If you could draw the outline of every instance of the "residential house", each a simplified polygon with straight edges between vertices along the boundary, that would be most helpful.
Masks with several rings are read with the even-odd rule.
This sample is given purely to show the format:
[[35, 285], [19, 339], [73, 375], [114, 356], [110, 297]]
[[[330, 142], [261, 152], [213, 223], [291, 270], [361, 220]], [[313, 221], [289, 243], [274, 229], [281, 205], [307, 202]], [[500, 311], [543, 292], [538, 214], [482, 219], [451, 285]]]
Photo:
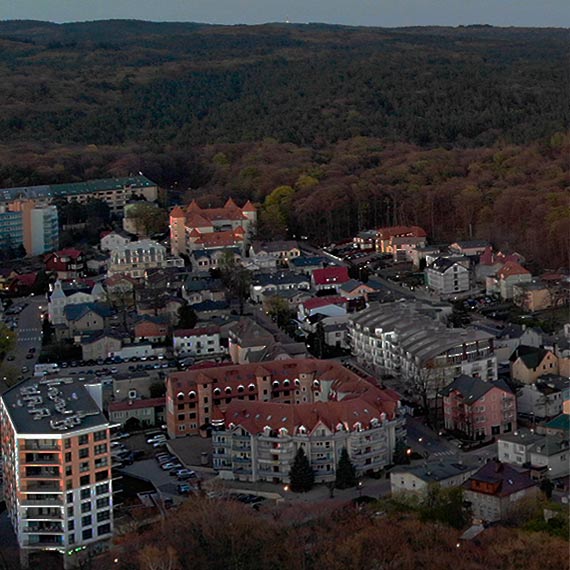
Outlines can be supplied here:
[[130, 420], [134, 418], [140, 422], [140, 427], [150, 427], [162, 425], [165, 415], [165, 397], [159, 398], [137, 399], [130, 399], [126, 401], [120, 401], [110, 402], [108, 408], [109, 418], [111, 422], [119, 424], [123, 426]]
[[509, 359], [511, 367], [511, 377], [516, 380], [524, 384], [532, 384], [541, 376], [548, 374], [559, 375], [558, 359], [553, 352], [544, 348], [537, 348], [524, 345], [520, 345], [515, 350]]
[[457, 241], [451, 244], [449, 247], [450, 252], [454, 254], [466, 256], [480, 256], [486, 252], [490, 245], [487, 241], [481, 240], [470, 240], [466, 241]]
[[455, 257], [439, 257], [425, 268], [425, 277], [427, 286], [433, 291], [443, 297], [452, 296], [470, 290], [472, 282], [471, 262], [469, 258], [463, 257], [459, 258]]
[[182, 297], [190, 304], [199, 303], [206, 300], [221, 301], [225, 300], [225, 291], [221, 280], [209, 277], [199, 278], [191, 274], [186, 280], [181, 289]]
[[538, 425], [536, 429], [537, 432], [545, 435], [559, 435], [568, 439], [570, 435], [570, 414], [566, 413], [563, 413], [552, 419]]
[[310, 317], [319, 314], [326, 316], [342, 316], [347, 314], [348, 304], [349, 300], [345, 297], [339, 296], [326, 296], [322, 297], [315, 297], [306, 300], [299, 304], [298, 309], [297, 318], [301, 323]]
[[540, 492], [538, 485], [529, 475], [528, 471], [521, 471], [506, 464], [495, 461], [487, 463], [468, 479], [463, 485], [464, 493], [464, 500], [470, 504], [471, 511], [474, 519], [478, 519], [488, 523], [499, 521], [507, 517], [516, 506], [517, 502], [525, 498], [537, 496]]
[[274, 336], [268, 331], [251, 319], [252, 318], [244, 317], [237, 322], [228, 327], [229, 345], [228, 351], [233, 363], [238, 364], [244, 363], [249, 361], [248, 357], [251, 352], [259, 351], [268, 347], [275, 342]]
[[303, 273], [309, 275], [316, 269], [320, 269], [324, 267], [326, 262], [325, 258], [316, 256], [314, 257], [308, 257], [300, 256], [289, 259], [289, 266], [290, 270], [296, 273]]
[[201, 208], [194, 200], [185, 209], [177, 205], [170, 213], [171, 250], [174, 255], [187, 254], [196, 249], [218, 249], [228, 247], [238, 247], [242, 253], [248, 240], [248, 236], [257, 221], [257, 210], [249, 200], [241, 209], [230, 197], [223, 208]]
[[543, 343], [543, 332], [539, 329], [511, 323], [504, 325], [491, 326], [487, 323], [473, 323], [472, 327], [478, 330], [492, 334], [495, 338], [494, 343], [494, 350], [499, 363], [508, 363], [510, 357], [515, 349], [521, 345], [533, 346], [539, 348]]
[[528, 312], [534, 312], [544, 310], [554, 306], [560, 307], [568, 304], [570, 297], [570, 283], [565, 280], [561, 280], [557, 283], [546, 281], [542, 279], [534, 279], [533, 281], [517, 284], [513, 286], [513, 303]]
[[333, 289], [338, 293], [340, 286], [349, 281], [351, 281], [346, 267], [331, 266], [321, 269], [317, 269], [312, 272], [311, 277], [312, 287], [318, 291], [323, 290]]
[[514, 262], [518, 264], [522, 264], [526, 261], [523, 256], [516, 252], [510, 252], [504, 251], [494, 252], [492, 246], [489, 245], [479, 257], [479, 262], [476, 266], [476, 280], [479, 282], [485, 283], [487, 278], [495, 275], [498, 270], [505, 264], [508, 262]]
[[360, 299], [368, 300], [368, 295], [376, 293], [377, 289], [374, 285], [373, 281], [363, 283], [357, 280], [352, 279], [342, 284], [339, 289], [339, 293], [347, 299]]
[[[146, 289], [138, 290], [136, 294], [137, 298], [136, 303], [138, 316], [144, 315], [157, 317], [161, 316], [165, 318], [170, 325], [175, 325], [179, 319], [179, 311], [186, 303], [180, 298], [170, 294], [166, 290], [160, 291], [154, 291]], [[192, 305], [196, 313], [198, 305]], [[209, 304], [209, 301], [204, 302]]]
[[45, 267], [47, 272], [52, 272], [56, 273], [59, 279], [74, 279], [83, 276], [85, 271], [85, 256], [82, 252], [74, 248], [67, 248], [62, 250], [56, 251], [46, 255], [44, 259]]
[[393, 226], [391, 227], [385, 227], [377, 229], [376, 250], [382, 253], [391, 254], [395, 262], [411, 261], [413, 250], [419, 247], [426, 247], [427, 235], [423, 228], [416, 226]]
[[466, 465], [457, 460], [449, 460], [447, 461], [429, 461], [424, 463], [413, 465], [402, 465], [394, 467], [390, 471], [390, 480], [391, 494], [394, 495], [401, 493], [411, 493], [419, 495], [425, 495], [430, 487], [434, 485], [444, 488], [451, 488], [460, 486], [473, 474], [477, 471], [478, 467], [471, 465]]
[[310, 294], [306, 291], [298, 290], [285, 290], [274, 293], [267, 293], [262, 296], [262, 309], [267, 313], [271, 310], [272, 304], [276, 298], [278, 298], [285, 302], [293, 313], [295, 313], [299, 304], [310, 298]]
[[377, 230], [363, 230], [358, 233], [353, 239], [353, 243], [361, 250], [376, 250], [376, 242], [378, 235]]
[[162, 316], [142, 315], [134, 325], [134, 332], [135, 342], [140, 342], [149, 341], [153, 343], [161, 343], [165, 342], [170, 330], [169, 320]]
[[112, 309], [107, 305], [97, 302], [88, 302], [79, 304], [67, 305], [64, 309], [64, 324], [67, 328], [67, 333], [70, 337], [81, 333], [102, 331], [107, 328], [111, 317], [114, 313]]
[[486, 290], [487, 294], [499, 294], [503, 300], [512, 300], [514, 295], [513, 287], [522, 283], [528, 283], [532, 281], [532, 277], [531, 273], [515, 261], [508, 261], [492, 276], [487, 277], [486, 282]]
[[231, 257], [235, 263], [241, 263], [242, 259], [242, 254], [239, 247], [231, 247], [224, 247], [208, 249], [195, 249], [190, 254], [190, 260], [193, 271], [198, 272], [207, 272], [221, 268], [224, 259]]
[[105, 359], [120, 351], [123, 345], [124, 338], [120, 334], [110, 331], [102, 331], [102, 332], [85, 336], [80, 342], [82, 353], [82, 360], [87, 361], [92, 360]]
[[499, 461], [530, 469], [530, 476], [539, 480], [544, 478], [555, 479], [568, 476], [570, 472], [570, 443], [567, 438], [560, 434], [552, 435], [541, 435], [534, 433], [521, 431], [500, 436], [497, 441], [498, 457]]
[[269, 295], [284, 291], [297, 291], [301, 290], [306, 291], [310, 289], [311, 284], [310, 280], [307, 276], [287, 271], [282, 272], [270, 273], [254, 275], [250, 287], [250, 297], [252, 301], [258, 303], [262, 302], [264, 295]]
[[230, 312], [230, 306], [228, 302], [223, 300], [218, 301], [206, 300], [199, 303], [193, 304], [191, 306], [200, 321], [208, 320], [217, 317], [227, 317]]
[[414, 267], [414, 269], [425, 269], [427, 263], [427, 259], [435, 260], [440, 256], [444, 248], [443, 246], [439, 245], [428, 245], [421, 247], [417, 247], [410, 251], [410, 257]]
[[553, 375], [546, 375], [538, 378], [534, 384], [524, 384], [519, 388], [517, 396], [517, 405], [519, 414], [525, 414], [532, 418], [542, 420], [556, 417], [563, 412], [564, 394], [570, 387], [570, 378]]
[[301, 254], [297, 241], [287, 241], [281, 240], [279, 241], [254, 241], [249, 248], [249, 256], [253, 262], [257, 264], [261, 267], [268, 266], [279, 267], [286, 267], [289, 261], [300, 256]]
[[110, 262], [108, 272], [109, 277], [118, 274], [127, 275], [135, 279], [139, 279], [144, 277], [147, 270], [157, 268], [180, 267], [184, 267], [184, 262], [181, 258], [167, 256], [165, 247], [156, 241], [146, 239], [129, 243], [111, 252]]
[[516, 429], [517, 425], [516, 397], [506, 383], [501, 380], [492, 382], [464, 375], [460, 375], [453, 382], [441, 391], [443, 398], [444, 423], [446, 430], [463, 434], [467, 438], [473, 440], [489, 440], [503, 433], [509, 433]]
[[104, 280], [104, 286], [111, 300], [115, 298], [127, 299], [131, 301], [131, 304], [134, 304], [134, 291], [136, 283], [136, 280], [127, 275], [121, 274], [116, 274]]
[[178, 329], [173, 332], [173, 350], [175, 355], [200, 357], [207, 356], [217, 356], [224, 352], [221, 344], [220, 327], [211, 325], [210, 326], [198, 327], [191, 329]]
[[100, 241], [100, 250], [104, 252], [111, 252], [124, 247], [130, 243], [133, 240], [131, 235], [121, 231], [107, 231], [102, 234]]

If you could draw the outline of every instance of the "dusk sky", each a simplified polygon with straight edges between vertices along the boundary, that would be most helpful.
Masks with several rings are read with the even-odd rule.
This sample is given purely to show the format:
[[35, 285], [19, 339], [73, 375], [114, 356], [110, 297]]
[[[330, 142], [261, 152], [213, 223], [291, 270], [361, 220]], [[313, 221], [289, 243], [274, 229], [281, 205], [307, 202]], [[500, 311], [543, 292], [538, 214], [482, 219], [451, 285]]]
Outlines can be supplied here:
[[570, 0], [31, 0], [0, 0], [0, 19], [30, 19], [62, 22], [120, 18], [160, 21], [189, 21], [228, 24], [255, 24], [267, 22], [287, 21], [303, 23], [320, 22], [356, 25], [386, 26], [435, 25], [452, 25], [484, 23], [500, 26], [547, 26], [570, 27]]

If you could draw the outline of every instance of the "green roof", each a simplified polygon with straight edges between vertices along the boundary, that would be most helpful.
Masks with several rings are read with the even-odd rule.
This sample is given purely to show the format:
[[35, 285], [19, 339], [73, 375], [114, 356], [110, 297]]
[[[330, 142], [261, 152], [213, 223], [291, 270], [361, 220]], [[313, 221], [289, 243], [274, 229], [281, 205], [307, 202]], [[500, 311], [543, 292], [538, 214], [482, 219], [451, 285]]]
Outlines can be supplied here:
[[101, 179], [74, 183], [51, 185], [50, 188], [54, 196], [90, 193], [100, 191], [108, 191], [120, 189], [130, 186], [137, 188], [152, 187], [157, 185], [144, 176], [136, 176], [132, 177], [125, 177]]
[[544, 425], [545, 428], [565, 431], [566, 432], [570, 432], [570, 414], [565, 414], [563, 413], [548, 422]]

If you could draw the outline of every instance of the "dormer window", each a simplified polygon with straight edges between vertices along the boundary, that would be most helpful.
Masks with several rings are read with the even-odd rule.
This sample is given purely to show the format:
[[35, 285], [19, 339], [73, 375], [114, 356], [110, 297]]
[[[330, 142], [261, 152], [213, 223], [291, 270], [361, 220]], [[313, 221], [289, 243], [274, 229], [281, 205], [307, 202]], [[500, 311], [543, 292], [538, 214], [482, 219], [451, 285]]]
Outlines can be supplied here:
[[218, 396], [221, 395], [221, 389], [219, 388], [215, 388], [213, 391], [214, 396]]
[[177, 399], [179, 400], [183, 400], [184, 398], [184, 394], [183, 392], [179, 392], [177, 395]]
[[242, 393], [245, 389], [243, 385], [240, 385], [237, 387], [237, 391], [240, 393]]
[[231, 387], [226, 387], [225, 389], [225, 393], [229, 395], [233, 392], [232, 391]]
[[287, 387], [288, 386], [290, 385], [290, 380], [286, 379], [283, 382], [283, 386]]
[[197, 393], [193, 390], [188, 393], [188, 397], [193, 399], [194, 398], [195, 398], [197, 394], [195, 394]]
[[273, 381], [272, 383], [272, 387], [274, 388], [278, 388], [279, 386], [279, 382], [277, 381]]
[[248, 385], [248, 390], [251, 391], [255, 391], [256, 387], [256, 385], [252, 383]]
[[300, 386], [300, 382], [299, 379], [295, 379], [294, 382], [295, 386]]

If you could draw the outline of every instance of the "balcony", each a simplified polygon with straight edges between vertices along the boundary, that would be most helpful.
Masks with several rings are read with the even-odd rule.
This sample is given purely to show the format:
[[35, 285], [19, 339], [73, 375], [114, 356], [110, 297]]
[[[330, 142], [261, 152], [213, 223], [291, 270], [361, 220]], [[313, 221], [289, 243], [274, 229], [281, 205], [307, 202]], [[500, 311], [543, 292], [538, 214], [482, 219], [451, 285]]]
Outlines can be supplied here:
[[60, 458], [59, 454], [26, 453], [24, 457], [21, 461], [22, 464], [33, 465], [56, 465], [60, 464]]
[[235, 451], [250, 451], [251, 449], [251, 445], [249, 444], [239, 443], [236, 443], [232, 444], [231, 449]]
[[31, 523], [23, 527], [23, 532], [27, 534], [61, 534], [64, 532], [63, 527], [61, 523], [53, 522], [43, 522], [39, 523]]
[[27, 547], [44, 547], [51, 548], [60, 547], [64, 545], [64, 537], [55, 535], [32, 535], [24, 539], [22, 546]]
[[62, 491], [59, 481], [55, 482], [29, 481], [23, 481], [24, 488], [21, 490], [24, 492], [39, 492], [37, 493], [51, 492], [58, 493]]
[[59, 469], [55, 468], [49, 468], [27, 467], [21, 478], [32, 479], [48, 479], [46, 480], [55, 479], [59, 479], [61, 476]]
[[42, 451], [61, 452], [57, 442], [53, 441], [43, 441], [27, 440], [22, 448], [26, 451]]
[[25, 499], [20, 502], [21, 506], [26, 507], [60, 506], [63, 505], [63, 500], [56, 495], [48, 496], [40, 498], [33, 498]]
[[29, 520], [63, 520], [63, 515], [61, 509], [53, 508], [38, 509], [36, 508], [28, 508], [25, 512], [24, 519]]

